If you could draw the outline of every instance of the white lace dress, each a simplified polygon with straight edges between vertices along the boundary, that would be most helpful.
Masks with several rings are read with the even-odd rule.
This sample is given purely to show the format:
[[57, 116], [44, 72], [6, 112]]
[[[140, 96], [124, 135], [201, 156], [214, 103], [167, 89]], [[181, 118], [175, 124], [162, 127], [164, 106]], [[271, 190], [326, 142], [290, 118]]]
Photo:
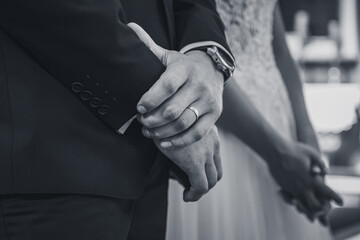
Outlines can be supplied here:
[[[271, 176], [263, 160], [231, 133], [222, 131], [220, 126], [221, 147], [224, 171], [224, 177], [212, 191], [197, 203], [185, 203], [181, 202], [183, 189], [174, 181], [170, 181], [167, 239], [172, 240], [318, 240], [331, 239], [329, 231], [318, 224], [312, 224], [302, 215], [298, 214], [295, 209], [285, 204], [277, 193], [278, 189]], [[276, 65], [272, 49], [272, 35], [273, 11], [277, 0], [217, 0], [218, 9], [226, 27], [226, 32], [229, 43], [238, 65], [233, 79], [247, 94], [257, 108], [265, 118], [279, 133], [288, 138], [295, 138], [295, 125], [291, 106], [285, 86]], [[235, 102], [233, 107], [237, 107]]]

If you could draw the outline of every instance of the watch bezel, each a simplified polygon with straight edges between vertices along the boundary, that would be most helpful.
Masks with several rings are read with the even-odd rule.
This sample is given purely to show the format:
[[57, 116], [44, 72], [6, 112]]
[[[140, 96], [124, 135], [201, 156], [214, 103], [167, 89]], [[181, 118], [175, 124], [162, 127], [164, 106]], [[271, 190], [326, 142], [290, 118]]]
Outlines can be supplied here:
[[212, 47], [208, 47], [206, 53], [212, 58], [215, 63], [218, 70], [223, 72], [225, 75], [227, 79], [231, 78], [235, 69], [235, 67], [230, 65], [225, 59], [220, 52], [216, 46], [210, 46]]

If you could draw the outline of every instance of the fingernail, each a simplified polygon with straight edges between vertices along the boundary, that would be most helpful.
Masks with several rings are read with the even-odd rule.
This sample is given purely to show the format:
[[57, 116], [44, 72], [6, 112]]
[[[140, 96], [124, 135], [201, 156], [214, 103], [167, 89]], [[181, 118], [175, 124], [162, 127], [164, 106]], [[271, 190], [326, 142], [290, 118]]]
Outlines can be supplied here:
[[150, 133], [148, 129], [147, 128], [143, 128], [142, 131], [144, 136], [150, 138]]
[[161, 142], [160, 145], [162, 148], [170, 148], [172, 145], [172, 143], [170, 142]]
[[138, 113], [139, 111], [142, 115], [143, 114], [147, 112], [146, 108], [142, 105], [138, 105], [137, 107]]

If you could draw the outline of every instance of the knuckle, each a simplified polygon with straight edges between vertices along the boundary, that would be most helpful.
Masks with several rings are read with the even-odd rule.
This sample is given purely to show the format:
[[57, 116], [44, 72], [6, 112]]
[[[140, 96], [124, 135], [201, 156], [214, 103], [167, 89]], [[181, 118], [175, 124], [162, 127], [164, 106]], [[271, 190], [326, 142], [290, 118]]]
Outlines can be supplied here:
[[152, 118], [143, 118], [141, 122], [142, 122], [143, 125], [147, 128], [153, 128], [155, 124], [151, 119]]
[[147, 109], [151, 109], [155, 107], [156, 105], [156, 104], [150, 96], [143, 99], [145, 100], [142, 101], [142, 105], [144, 105]]
[[[202, 93], [202, 94], [206, 96], [207, 95], [208, 95], [210, 91], [209, 90], [208, 86], [201, 81], [197, 81], [196, 88], [197, 86], [197, 91]], [[198, 78], [201, 79], [203, 78]], [[214, 100], [209, 100], [212, 101]]]
[[183, 147], [187, 144], [186, 143], [183, 137], [180, 137], [172, 140], [174, 146], [177, 147]]
[[171, 95], [174, 93], [175, 93], [176, 89], [176, 87], [174, 83], [172, 82], [174, 81], [166, 81], [168, 82], [164, 83], [164, 89], [166, 93], [166, 94]]
[[198, 131], [196, 131], [193, 136], [193, 140], [196, 142], [200, 140], [201, 140], [202, 136], [200, 132]]
[[164, 118], [169, 121], [172, 121], [176, 119], [180, 116], [181, 112], [179, 108], [176, 106], [173, 105], [168, 107], [164, 110], [163, 114]]
[[188, 119], [181, 117], [183, 118], [179, 118], [175, 126], [175, 129], [178, 131], [182, 131], [188, 128], [189, 124], [190, 124]]
[[162, 138], [161, 137], [161, 133], [159, 131], [155, 130], [149, 130], [150, 136], [156, 139]]
[[202, 139], [202, 138], [206, 133], [206, 131], [205, 130], [201, 128], [197, 128], [194, 132], [193, 139], [196, 141], [198, 141]]
[[203, 194], [207, 192], [208, 192], [208, 186], [204, 183], [202, 184], [201, 184], [197, 187], [196, 191], [197, 193], [202, 195]]
[[197, 176], [198, 174], [198, 176], [202, 174], [203, 170], [202, 166], [203, 166], [201, 161], [200, 161], [196, 158], [194, 158], [192, 159], [193, 163], [193, 167], [196, 174]]

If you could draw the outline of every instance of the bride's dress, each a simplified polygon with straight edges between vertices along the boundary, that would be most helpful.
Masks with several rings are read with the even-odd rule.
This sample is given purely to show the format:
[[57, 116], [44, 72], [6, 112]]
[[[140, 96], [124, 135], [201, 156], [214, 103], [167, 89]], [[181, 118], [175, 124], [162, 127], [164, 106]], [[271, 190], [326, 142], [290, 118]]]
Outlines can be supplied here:
[[[292, 207], [285, 204], [277, 193], [278, 189], [271, 176], [264, 161], [259, 157], [236, 137], [230, 133], [222, 131], [220, 126], [221, 147], [224, 171], [224, 177], [210, 193], [197, 203], [182, 203], [182, 188], [174, 181], [170, 181], [167, 239], [172, 240], [309, 240], [331, 239], [329, 231], [318, 224], [312, 224]], [[287, 92], [275, 62], [272, 50], [272, 35], [273, 11], [277, 0], [217, 0], [218, 9], [226, 27], [226, 32], [229, 43], [237, 62], [237, 70], [234, 75], [234, 80], [246, 92], [257, 108], [267, 120], [279, 133], [288, 138], [295, 138], [295, 126], [291, 107]], [[237, 107], [235, 102], [233, 107]]]

